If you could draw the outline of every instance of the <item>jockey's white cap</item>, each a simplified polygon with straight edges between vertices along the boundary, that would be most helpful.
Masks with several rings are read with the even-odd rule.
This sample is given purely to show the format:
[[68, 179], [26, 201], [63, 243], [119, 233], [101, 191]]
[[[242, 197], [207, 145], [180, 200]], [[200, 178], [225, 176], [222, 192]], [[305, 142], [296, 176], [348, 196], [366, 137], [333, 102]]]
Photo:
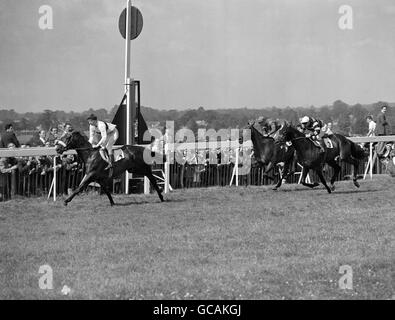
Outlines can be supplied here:
[[301, 119], [301, 123], [308, 123], [309, 121], [309, 117], [308, 116], [305, 116]]

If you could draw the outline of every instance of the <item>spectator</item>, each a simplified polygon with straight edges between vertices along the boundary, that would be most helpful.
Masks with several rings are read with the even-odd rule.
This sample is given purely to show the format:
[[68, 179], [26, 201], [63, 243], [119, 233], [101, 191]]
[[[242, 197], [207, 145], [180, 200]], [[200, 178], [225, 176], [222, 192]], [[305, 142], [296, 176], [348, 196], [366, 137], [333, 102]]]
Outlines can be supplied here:
[[48, 141], [50, 146], [55, 146], [56, 140], [58, 140], [59, 139], [58, 134], [58, 128], [56, 127], [52, 127], [49, 132], [47, 138], [47, 143]]
[[373, 120], [373, 118], [370, 114], [369, 116], [367, 116], [366, 120], [368, 124], [368, 131], [367, 136], [370, 137], [375, 136], [376, 124]]
[[46, 132], [45, 130], [41, 130], [39, 133], [39, 140], [38, 138], [36, 145], [37, 143], [37, 146], [41, 147], [45, 147], [47, 142], [46, 137]]
[[11, 124], [7, 124], [5, 127], [5, 131], [2, 135], [0, 143], [0, 147], [2, 148], [6, 148], [11, 142], [15, 147], [20, 147], [20, 144], [14, 132], [13, 125]]
[[71, 124], [67, 122], [66, 124], [65, 122], [64, 133], [67, 134], [71, 134], [74, 130], [74, 129]]
[[[389, 134], [390, 132], [390, 126], [386, 118], [387, 106], [385, 105], [381, 107], [381, 111], [377, 117], [376, 132], [378, 136], [385, 136]], [[384, 142], [379, 142], [376, 147], [376, 151], [379, 158], [385, 158], [389, 155], [390, 149], [386, 142], [382, 141]]]
[[383, 136], [388, 135], [390, 130], [390, 126], [386, 118], [387, 107], [385, 104], [383, 107], [382, 105], [381, 111], [378, 115], [377, 117], [376, 132], [378, 136]]
[[[16, 158], [14, 157], [9, 157], [5, 158], [1, 158], [0, 161], [0, 172], [3, 173], [8, 173], [14, 170], [17, 170], [18, 168], [18, 162]], [[16, 148], [15, 147], [15, 144], [11, 142], [9, 144], [8, 142], [7, 148], [12, 149]]]

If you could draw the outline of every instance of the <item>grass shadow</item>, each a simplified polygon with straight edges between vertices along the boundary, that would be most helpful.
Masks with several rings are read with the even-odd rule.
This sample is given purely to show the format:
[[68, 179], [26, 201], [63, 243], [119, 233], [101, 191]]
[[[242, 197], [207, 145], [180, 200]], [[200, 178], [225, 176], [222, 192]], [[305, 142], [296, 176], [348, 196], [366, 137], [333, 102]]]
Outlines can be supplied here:
[[[320, 190], [325, 190], [325, 188], [318, 188], [321, 186], [317, 186], [313, 188], [305, 187], [301, 186], [300, 188], [290, 189], [281, 189], [281, 188], [273, 192], [290, 192], [303, 191]], [[321, 187], [323, 187], [322, 184]]]
[[187, 202], [187, 200], [183, 199], [164, 199], [164, 201], [163, 202], [157, 201], [143, 201], [129, 202], [131, 201], [124, 203], [115, 203], [114, 206], [127, 206], [134, 205], [153, 204], [159, 204], [166, 203], [183, 202]]
[[144, 201], [137, 201], [139, 202], [135, 201], [137, 202], [130, 202], [120, 203], [116, 203], [115, 202], [114, 207], [119, 206], [125, 206], [138, 205], [151, 204], [155, 204], [160, 202]]

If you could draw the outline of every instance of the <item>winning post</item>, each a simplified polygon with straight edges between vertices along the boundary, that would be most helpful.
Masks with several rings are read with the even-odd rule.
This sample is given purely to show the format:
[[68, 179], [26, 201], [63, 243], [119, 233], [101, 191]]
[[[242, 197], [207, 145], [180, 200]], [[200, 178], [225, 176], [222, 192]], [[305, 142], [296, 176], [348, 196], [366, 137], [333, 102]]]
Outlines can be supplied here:
[[[131, 145], [135, 145], [135, 119], [136, 115], [135, 108], [135, 97], [134, 82], [131, 76], [131, 40], [135, 39], [142, 32], [143, 20], [141, 12], [136, 8], [132, 6], [132, 0], [127, 0], [126, 8], [122, 12], [119, 18], [119, 30], [122, 36], [125, 40], [125, 94], [127, 95], [126, 104], [126, 144]], [[125, 193], [129, 194], [129, 174], [126, 170], [125, 179]]]

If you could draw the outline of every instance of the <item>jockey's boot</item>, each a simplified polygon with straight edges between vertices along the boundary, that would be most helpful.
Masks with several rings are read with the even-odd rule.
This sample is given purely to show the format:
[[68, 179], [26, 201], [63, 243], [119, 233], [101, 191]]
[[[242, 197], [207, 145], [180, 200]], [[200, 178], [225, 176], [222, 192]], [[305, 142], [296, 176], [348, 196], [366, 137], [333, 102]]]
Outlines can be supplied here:
[[108, 166], [104, 169], [107, 170], [113, 167], [114, 159], [114, 155], [112, 154], [110, 155], [108, 155]]

